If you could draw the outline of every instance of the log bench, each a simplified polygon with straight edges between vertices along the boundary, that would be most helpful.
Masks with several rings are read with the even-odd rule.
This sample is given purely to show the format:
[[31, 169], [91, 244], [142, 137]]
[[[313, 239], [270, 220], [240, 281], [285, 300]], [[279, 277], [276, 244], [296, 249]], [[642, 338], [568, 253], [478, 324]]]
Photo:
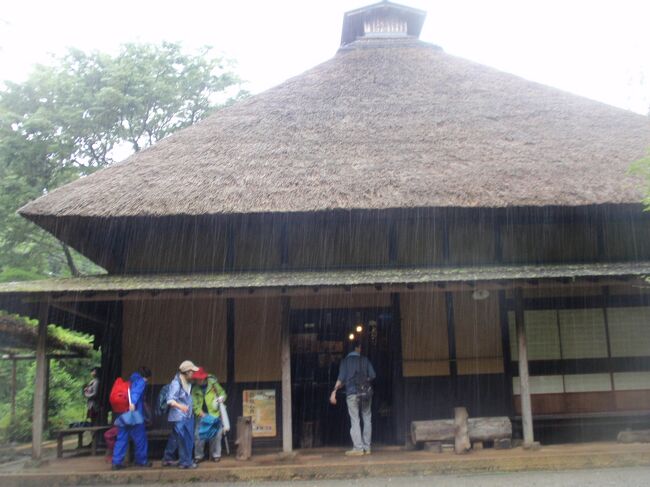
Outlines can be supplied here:
[[59, 430], [55, 432], [57, 443], [57, 458], [62, 458], [63, 454], [63, 440], [65, 436], [76, 435], [78, 436], [77, 450], [83, 448], [83, 434], [89, 432], [92, 436], [92, 440], [90, 446], [92, 455], [97, 455], [97, 449], [98, 441], [102, 434], [112, 426], [110, 425], [105, 425], [103, 426], [98, 426], [76, 427]]
[[[508, 417], [480, 417], [467, 419], [467, 433], [470, 442], [494, 442], [496, 447], [506, 447], [512, 437], [512, 423]], [[411, 441], [415, 445], [434, 442], [445, 443], [453, 443], [456, 439], [456, 434], [458, 429], [454, 419], [445, 419], [441, 420], [417, 421], [411, 422]]]

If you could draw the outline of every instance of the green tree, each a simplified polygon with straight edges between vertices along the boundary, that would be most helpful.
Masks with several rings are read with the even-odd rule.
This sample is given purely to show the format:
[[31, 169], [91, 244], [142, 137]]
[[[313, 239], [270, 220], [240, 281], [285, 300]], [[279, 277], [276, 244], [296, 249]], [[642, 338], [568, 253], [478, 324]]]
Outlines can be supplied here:
[[[73, 422], [84, 421], [86, 412], [86, 401], [82, 394], [83, 387], [90, 379], [89, 372], [93, 366], [99, 365], [101, 359], [99, 351], [91, 348], [93, 337], [52, 325], [48, 325], [48, 334], [56, 338], [57, 342], [56, 352], [63, 353], [73, 351], [81, 346], [88, 350], [88, 356], [84, 358], [51, 359], [48, 402], [48, 422], [49, 430], [59, 429]], [[17, 360], [17, 370], [16, 421], [12, 425], [10, 412], [11, 406], [11, 360], [0, 360], [0, 444], [10, 439], [27, 442], [31, 437], [32, 414], [35, 374], [35, 360]], [[36, 328], [38, 323], [34, 320], [13, 316], [14, 319], [20, 319], [24, 326]], [[15, 349], [16, 353], [33, 354], [33, 350], [23, 350]], [[0, 311], [0, 316], [4, 313]]]
[[37, 66], [26, 81], [21, 83], [6, 82], [0, 93], [0, 280], [27, 279], [56, 275], [97, 272], [98, 268], [60, 243], [50, 235], [18, 216], [15, 211], [26, 203], [61, 185], [92, 172], [147, 147], [175, 131], [199, 121], [218, 106], [247, 94], [241, 90], [231, 62], [213, 54], [207, 47], [193, 53], [186, 53], [178, 43], [126, 44], [114, 55], [73, 49], [49, 66]]

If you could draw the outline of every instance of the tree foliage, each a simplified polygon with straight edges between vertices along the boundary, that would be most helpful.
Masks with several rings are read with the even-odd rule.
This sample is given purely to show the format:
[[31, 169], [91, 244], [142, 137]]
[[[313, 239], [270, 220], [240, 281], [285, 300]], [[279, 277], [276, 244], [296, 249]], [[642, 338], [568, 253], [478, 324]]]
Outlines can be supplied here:
[[[92, 367], [100, 363], [99, 351], [90, 349], [88, 358], [51, 360], [48, 402], [48, 424], [49, 430], [61, 429], [71, 423], [85, 420], [86, 401], [82, 393], [83, 386], [90, 380], [89, 373]], [[10, 440], [26, 441], [31, 438], [33, 399], [35, 376], [35, 360], [21, 360], [16, 363], [17, 367], [16, 422], [11, 424], [11, 384], [12, 366], [10, 360], [0, 360], [0, 443]], [[51, 336], [55, 336], [64, 347], [75, 345], [92, 345], [92, 336], [50, 325], [47, 330]], [[23, 318], [24, 326], [37, 327], [36, 321]], [[28, 349], [22, 353], [31, 353]], [[13, 319], [21, 319], [14, 315]]]
[[[125, 44], [116, 55], [72, 49], [48, 66], [37, 66], [26, 81], [20, 83], [6, 82], [0, 93], [0, 280], [41, 277], [53, 275], [68, 275], [71, 271], [65, 248], [53, 237], [18, 216], [15, 211], [26, 203], [61, 185], [106, 166], [148, 146], [177, 130], [197, 122], [216, 107], [234, 97], [244, 96], [245, 92], [238, 91], [239, 81], [232, 68], [232, 63], [212, 53], [210, 48], [187, 54], [178, 43]], [[100, 270], [72, 251], [74, 265], [84, 273]]]

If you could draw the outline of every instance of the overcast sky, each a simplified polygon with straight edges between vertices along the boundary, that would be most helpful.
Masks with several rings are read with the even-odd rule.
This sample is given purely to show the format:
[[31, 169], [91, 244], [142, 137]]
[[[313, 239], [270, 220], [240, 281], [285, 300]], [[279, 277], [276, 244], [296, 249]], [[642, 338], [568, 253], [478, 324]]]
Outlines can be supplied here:
[[[0, 9], [0, 79], [22, 80], [35, 62], [47, 62], [49, 53], [61, 53], [68, 47], [114, 51], [120, 43], [132, 41], [179, 41], [190, 48], [208, 44], [237, 60], [239, 74], [249, 81], [248, 89], [255, 92], [268, 88], [333, 56], [339, 44], [343, 12], [375, 2], [371, 0], [179, 0], [58, 0], [4, 0]], [[423, 9], [428, 12], [421, 38], [442, 47], [446, 52], [491, 66], [520, 76], [627, 109], [647, 114], [650, 102], [650, 0], [405, 0], [399, 3]]]

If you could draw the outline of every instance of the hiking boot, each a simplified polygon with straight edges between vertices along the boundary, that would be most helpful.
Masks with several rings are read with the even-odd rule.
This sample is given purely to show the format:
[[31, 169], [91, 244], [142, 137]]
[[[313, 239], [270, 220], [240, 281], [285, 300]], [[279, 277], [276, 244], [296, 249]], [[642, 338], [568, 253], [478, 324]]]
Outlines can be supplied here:
[[351, 449], [353, 450], [346, 451], [345, 454], [347, 456], [363, 456], [364, 454], [364, 450], [360, 449]]

